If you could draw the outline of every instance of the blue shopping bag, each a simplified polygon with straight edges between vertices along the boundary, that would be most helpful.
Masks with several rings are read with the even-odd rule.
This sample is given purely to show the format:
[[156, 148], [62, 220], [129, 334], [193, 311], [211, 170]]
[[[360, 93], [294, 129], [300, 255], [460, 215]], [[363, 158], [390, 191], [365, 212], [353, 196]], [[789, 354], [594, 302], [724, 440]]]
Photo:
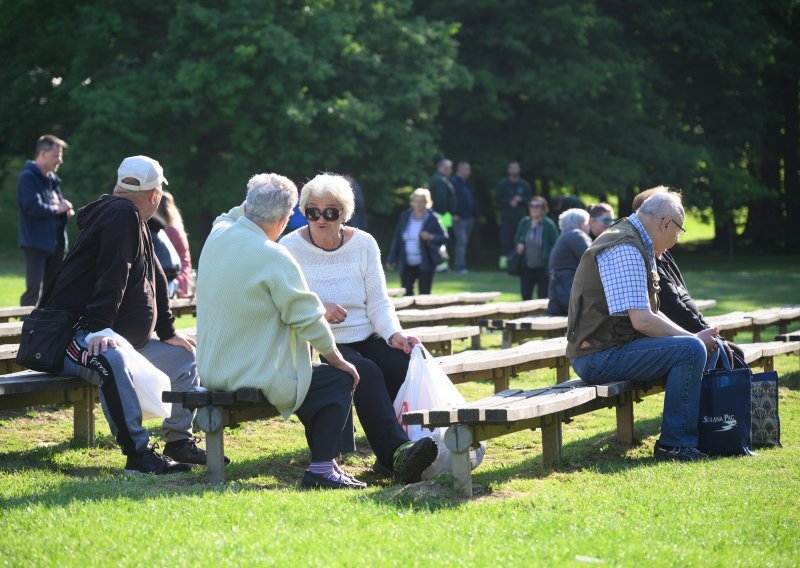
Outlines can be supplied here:
[[733, 366], [721, 344], [717, 350], [721, 367], [706, 371], [702, 380], [698, 429], [699, 433], [698, 450], [711, 455], [753, 455], [751, 435], [751, 371], [744, 361], [734, 354]]

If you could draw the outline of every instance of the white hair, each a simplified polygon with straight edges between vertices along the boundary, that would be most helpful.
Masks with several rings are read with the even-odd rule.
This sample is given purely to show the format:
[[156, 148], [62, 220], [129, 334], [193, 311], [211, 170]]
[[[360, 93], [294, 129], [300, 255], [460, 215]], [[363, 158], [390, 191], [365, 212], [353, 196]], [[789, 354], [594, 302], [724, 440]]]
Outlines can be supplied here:
[[571, 208], [561, 213], [558, 218], [558, 227], [561, 232], [565, 232], [574, 229], [578, 229], [583, 223], [588, 223], [590, 216], [587, 210], [579, 208]]
[[309, 199], [312, 197], [322, 198], [329, 194], [339, 204], [341, 211], [340, 219], [346, 223], [352, 217], [355, 207], [355, 202], [354, 195], [351, 184], [342, 176], [328, 173], [324, 173], [316, 176], [303, 187], [300, 197], [300, 209], [304, 212]]
[[250, 178], [247, 185], [246, 205], [247, 209], [246, 216], [254, 220], [271, 225], [289, 216], [298, 199], [298, 194], [296, 186], [289, 178], [273, 173], [261, 173]]
[[426, 205], [426, 209], [431, 209], [433, 205], [432, 197], [429, 189], [425, 188], [417, 188], [411, 193], [409, 198], [410, 200], [417, 196], [421, 196], [425, 199]]
[[665, 217], [669, 216], [675, 218], [680, 219], [684, 218], [684, 209], [679, 198], [673, 192], [659, 192], [652, 195], [645, 200], [636, 212], [637, 215], [642, 214], [648, 215], [654, 217]]

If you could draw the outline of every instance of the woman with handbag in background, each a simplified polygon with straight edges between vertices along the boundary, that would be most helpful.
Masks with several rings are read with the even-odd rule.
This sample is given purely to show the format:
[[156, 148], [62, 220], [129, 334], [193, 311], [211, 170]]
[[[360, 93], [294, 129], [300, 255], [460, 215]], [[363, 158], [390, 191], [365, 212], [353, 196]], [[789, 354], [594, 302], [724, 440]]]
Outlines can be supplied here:
[[547, 216], [548, 206], [546, 199], [540, 196], [534, 196], [528, 203], [529, 216], [523, 218], [518, 225], [515, 239], [516, 245], [516, 252], [523, 257], [520, 273], [520, 288], [522, 300], [532, 300], [534, 287], [538, 288], [538, 298], [547, 298], [549, 282], [549, 256], [558, 237], [559, 233], [555, 223]]
[[326, 311], [325, 315], [343, 358], [355, 366], [361, 379], [354, 393], [354, 405], [368, 441], [377, 458], [374, 470], [379, 473], [393, 476], [399, 483], [419, 482], [421, 473], [435, 460], [438, 452], [435, 440], [426, 436], [412, 443], [395, 415], [393, 401], [405, 379], [410, 360], [409, 353], [419, 340], [404, 333], [388, 295], [377, 242], [368, 232], [342, 225], [352, 217], [355, 206], [354, 194], [350, 183], [342, 176], [320, 174], [307, 183], [300, 194], [300, 206], [309, 224], [285, 236], [279, 241], [294, 257], [300, 266], [311, 290], [320, 298]]
[[433, 203], [429, 189], [417, 188], [410, 196], [411, 207], [401, 214], [394, 236], [386, 264], [387, 270], [394, 270], [395, 266], [400, 270], [401, 282], [407, 296], [414, 295], [414, 282], [419, 280], [419, 294], [430, 294], [436, 267], [442, 260], [441, 249], [449, 237], [438, 214], [432, 210]]

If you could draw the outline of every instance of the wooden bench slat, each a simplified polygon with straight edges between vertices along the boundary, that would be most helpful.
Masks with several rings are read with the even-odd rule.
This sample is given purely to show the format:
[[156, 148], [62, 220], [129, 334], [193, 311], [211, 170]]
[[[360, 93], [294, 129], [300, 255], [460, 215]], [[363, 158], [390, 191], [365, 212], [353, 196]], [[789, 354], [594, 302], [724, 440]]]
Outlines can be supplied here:
[[79, 377], [54, 375], [32, 371], [22, 371], [20, 372], [0, 376], [0, 395], [7, 395], [39, 392], [51, 390], [74, 388], [84, 388], [92, 385], [87, 381]]

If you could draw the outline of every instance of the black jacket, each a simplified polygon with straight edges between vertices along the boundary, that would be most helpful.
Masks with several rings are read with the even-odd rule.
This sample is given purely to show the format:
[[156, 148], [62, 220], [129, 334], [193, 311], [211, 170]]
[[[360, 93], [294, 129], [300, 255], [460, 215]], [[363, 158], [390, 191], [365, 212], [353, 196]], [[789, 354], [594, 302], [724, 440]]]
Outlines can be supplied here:
[[149, 229], [132, 201], [112, 195], [103, 195], [100, 199], [78, 210], [77, 223], [82, 232], [67, 257], [45, 300], [47, 307], [71, 311], [76, 317], [84, 316], [83, 327], [92, 332], [110, 328], [124, 337], [135, 347], [140, 348], [148, 342], [154, 330], [163, 341], [175, 336], [174, 317], [169, 308], [166, 277], [155, 257]]
[[701, 313], [687, 291], [686, 284], [674, 259], [669, 252], [665, 251], [657, 262], [657, 269], [660, 280], [660, 290], [659, 295], [660, 311], [673, 322], [691, 333], [699, 332], [710, 327], [704, 319]]
[[[448, 239], [448, 233], [441, 223], [439, 215], [433, 211], [427, 210], [421, 231], [427, 231], [434, 236], [433, 240], [419, 242], [422, 254], [422, 262], [420, 266], [420, 270], [431, 273], [442, 260], [439, 250], [442, 244], [446, 243]], [[398, 265], [398, 270], [402, 272], [406, 265], [405, 245], [403, 236], [414, 210], [410, 208], [401, 213], [394, 235], [387, 263]]]
[[50, 254], [67, 247], [67, 237], [66, 228], [68, 219], [66, 213], [58, 214], [56, 206], [52, 204], [53, 197], [62, 198], [61, 181], [54, 172], [45, 177], [33, 161], [28, 161], [19, 177], [17, 191], [17, 196], [19, 211], [18, 243], [20, 247], [27, 247], [43, 251]]

